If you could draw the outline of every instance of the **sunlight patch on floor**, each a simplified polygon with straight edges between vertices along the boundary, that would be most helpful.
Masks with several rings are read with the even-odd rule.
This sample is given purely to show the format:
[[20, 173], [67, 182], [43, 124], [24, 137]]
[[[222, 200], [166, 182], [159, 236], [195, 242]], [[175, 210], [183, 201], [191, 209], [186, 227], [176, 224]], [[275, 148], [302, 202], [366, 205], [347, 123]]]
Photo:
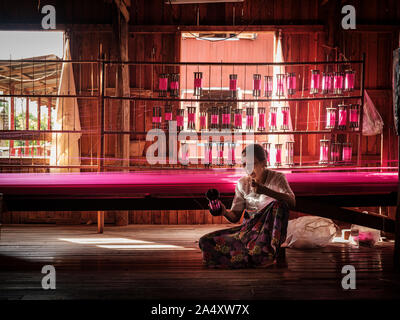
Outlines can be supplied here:
[[58, 240], [70, 242], [78, 244], [90, 244], [100, 248], [112, 249], [119, 250], [195, 250], [192, 248], [188, 248], [180, 246], [167, 244], [162, 244], [154, 242], [148, 241], [139, 240], [123, 238], [61, 238]]

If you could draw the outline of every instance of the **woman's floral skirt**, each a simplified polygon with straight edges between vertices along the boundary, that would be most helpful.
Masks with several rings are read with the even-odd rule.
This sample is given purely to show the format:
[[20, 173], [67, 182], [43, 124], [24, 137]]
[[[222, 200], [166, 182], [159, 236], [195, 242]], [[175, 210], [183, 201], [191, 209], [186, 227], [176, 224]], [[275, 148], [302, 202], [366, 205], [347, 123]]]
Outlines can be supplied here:
[[251, 216], [246, 213], [242, 225], [228, 229], [220, 230], [207, 234], [200, 238], [199, 242], [199, 246], [203, 253], [203, 260], [206, 265], [210, 267], [223, 268], [243, 268], [257, 266], [269, 265], [275, 258], [278, 255], [281, 244], [285, 242], [289, 213], [288, 208], [286, 204], [277, 201], [273, 201], [257, 213]]

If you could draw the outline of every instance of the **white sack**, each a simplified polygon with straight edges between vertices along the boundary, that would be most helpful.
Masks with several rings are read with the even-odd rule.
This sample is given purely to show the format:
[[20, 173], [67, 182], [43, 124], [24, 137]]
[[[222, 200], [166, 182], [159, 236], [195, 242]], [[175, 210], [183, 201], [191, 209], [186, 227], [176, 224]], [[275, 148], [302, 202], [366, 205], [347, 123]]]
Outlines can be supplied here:
[[306, 216], [288, 221], [287, 237], [284, 245], [290, 248], [305, 249], [324, 247], [330, 243], [335, 236], [338, 228], [331, 219], [312, 216]]

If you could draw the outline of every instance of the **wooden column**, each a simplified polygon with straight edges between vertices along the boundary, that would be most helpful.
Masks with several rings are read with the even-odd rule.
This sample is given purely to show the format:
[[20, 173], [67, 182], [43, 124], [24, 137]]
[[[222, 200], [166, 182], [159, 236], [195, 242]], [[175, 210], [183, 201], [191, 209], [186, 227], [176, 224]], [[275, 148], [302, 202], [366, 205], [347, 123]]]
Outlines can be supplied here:
[[52, 101], [51, 98], [52, 97], [48, 98], [48, 105], [47, 103], [48, 111], [48, 119], [47, 128], [48, 126], [47, 130], [51, 130], [51, 105]]
[[[14, 101], [14, 97], [11, 97], [10, 100], [11, 101], [10, 106], [10, 130], [15, 130], [15, 110]], [[10, 146], [9, 151], [11, 156], [15, 156], [14, 140], [10, 140]], [[11, 94], [13, 94], [13, 90], [12, 89]]]
[[[114, 44], [116, 60], [124, 62], [129, 60], [128, 55], [128, 44], [129, 32], [128, 28], [129, 12], [126, 7], [130, 5], [127, 0], [119, 0], [115, 2], [114, 11], [113, 28], [114, 38], [116, 43]], [[119, 134], [116, 136], [115, 157], [117, 159], [122, 159], [116, 161], [116, 164], [128, 168], [122, 171], [129, 171], [130, 135], [128, 134]], [[115, 115], [116, 127], [121, 131], [130, 131], [130, 100], [117, 100], [116, 103]], [[130, 96], [129, 66], [127, 65], [117, 64], [116, 81], [116, 96], [123, 97]], [[129, 211], [125, 210], [126, 211], [119, 211], [115, 213], [115, 221], [116, 225], [128, 225], [129, 221]]]
[[98, 233], [103, 233], [104, 231], [104, 211], [98, 211], [98, 223], [97, 225], [98, 229]]
[[[52, 99], [50, 96], [48, 99], [47, 105], [48, 111], [47, 126], [47, 130], [52, 130], [51, 123], [51, 111]], [[45, 146], [43, 151], [45, 159], [48, 156], [47, 151]], [[47, 143], [47, 140], [46, 141]]]
[[[40, 131], [41, 129], [41, 99], [39, 96], [38, 100], [37, 111], [37, 130]], [[41, 145], [41, 140], [38, 141], [37, 140], [35, 144], [36, 148], [36, 155], [41, 156], [42, 152]]]
[[[394, 269], [398, 272], [400, 272], [400, 184], [399, 182], [397, 200], [397, 204], [395, 220], [395, 236], [394, 255]], [[398, 158], [397, 156], [399, 172], [398, 173], [399, 180], [400, 182], [400, 138], [398, 134], [397, 136], [398, 148]], [[400, 46], [400, 31], [399, 33], [399, 48]], [[399, 122], [397, 125], [400, 126]]]
[[[0, 229], [2, 225], [1, 224], [3, 221], [3, 195], [4, 194], [0, 193]], [[0, 240], [1, 238], [1, 229], [0, 231]]]
[[[399, 183], [397, 199], [397, 204], [395, 220], [395, 235], [394, 254], [394, 267], [397, 272], [400, 272], [400, 185]], [[398, 159], [400, 159], [400, 137], [398, 136], [397, 135], [398, 145]], [[400, 180], [400, 161], [398, 162], [399, 170], [399, 182]]]
[[[25, 129], [28, 130], [29, 130], [29, 98], [26, 98], [26, 118]], [[29, 152], [29, 141], [27, 140], [25, 140], [25, 147], [24, 156], [27, 156]]]
[[41, 122], [41, 99], [39, 96], [38, 100], [37, 113], [37, 130], [40, 130]]
[[[100, 78], [98, 106], [98, 120], [97, 118], [98, 124], [98, 143], [97, 147], [98, 167], [98, 172], [102, 172], [104, 165], [104, 95], [105, 85], [104, 81], [105, 77], [105, 66], [104, 62], [99, 63]], [[104, 229], [104, 211], [98, 211], [98, 219], [97, 223], [98, 229], [98, 233], [103, 233]], [[102, 50], [102, 46], [100, 46], [100, 58], [104, 61], [104, 56]]]

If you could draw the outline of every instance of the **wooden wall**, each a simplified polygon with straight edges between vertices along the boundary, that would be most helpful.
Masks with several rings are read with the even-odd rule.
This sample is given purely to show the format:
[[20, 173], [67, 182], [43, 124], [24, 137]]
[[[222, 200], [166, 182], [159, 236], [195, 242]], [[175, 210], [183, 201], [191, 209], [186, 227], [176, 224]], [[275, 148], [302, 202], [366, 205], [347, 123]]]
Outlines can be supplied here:
[[[234, 25], [244, 26], [259, 25], [303, 25], [328, 24], [328, 20], [334, 16], [339, 22], [341, 15], [340, 10], [342, 6], [349, 4], [355, 7], [357, 15], [357, 24], [370, 25], [391, 25], [396, 26], [400, 17], [400, 7], [397, 0], [349, 0], [345, 1], [325, 0], [246, 0], [241, 3], [225, 3], [193, 5], [171, 5], [165, 0], [135, 0], [131, 3], [129, 24], [152, 26], [156, 25], [183, 26], [187, 25], [192, 26], [197, 26], [197, 9], [199, 9], [199, 25], [229, 26]], [[43, 6], [49, 4], [54, 5], [56, 9], [58, 28], [62, 28], [83, 25], [97, 25], [97, 30], [105, 25], [112, 23], [112, 0], [101, 1], [97, 0], [43, 0], [39, 1], [25, 0], [14, 1], [0, 0], [0, 28], [5, 29], [41, 29], [41, 20], [43, 16], [40, 11]]]
[[[132, 224], [205, 224], [222, 223], [226, 223], [222, 217], [214, 217], [206, 210], [181, 210], [163, 211], [159, 210], [147, 211], [142, 211], [129, 210], [129, 223]], [[97, 222], [97, 212], [92, 212], [67, 211], [63, 212], [4, 212], [1, 222], [5, 224], [12, 223], [42, 223], [65, 224], [92, 224]], [[117, 221], [114, 212], [105, 212], [105, 224], [113, 224]]]
[[[397, 159], [397, 138], [394, 130], [393, 109], [391, 89], [392, 85], [392, 60], [393, 50], [399, 47], [399, 29], [395, 30], [379, 30], [368, 29], [352, 32], [340, 32], [340, 46], [347, 56], [356, 59], [361, 58], [362, 52], [366, 53], [365, 87], [369, 95], [374, 103], [384, 122], [383, 137], [383, 165], [397, 165], [392, 161]], [[381, 136], [373, 136], [371, 137], [363, 137], [363, 152], [367, 155], [376, 154], [380, 153], [381, 145]]]
[[[196, 39], [186, 39], [182, 40], [181, 49], [181, 61], [188, 62], [260, 62], [273, 61], [274, 43], [274, 33], [271, 32], [267, 33], [257, 33], [257, 40], [223, 41], [200, 41]], [[232, 67], [225, 67], [221, 69], [220, 66], [213, 66], [211, 70], [211, 78], [209, 74], [209, 67], [205, 66], [199, 67], [195, 66], [181, 67], [181, 81], [182, 87], [187, 83], [192, 85], [194, 77], [193, 73], [198, 70], [203, 72], [204, 87], [221, 87], [221, 81], [223, 87], [229, 87], [229, 74], [236, 73], [238, 76], [237, 86], [242, 90], [252, 90], [253, 81], [252, 74], [257, 73], [265, 75], [272, 72], [272, 67], [265, 66], [261, 67], [239, 66], [232, 69]]]
[[[140, 61], [180, 61], [180, 30], [213, 30], [217, 25], [220, 29], [260, 31], [275, 31], [281, 28], [283, 32], [283, 44], [284, 56], [287, 61], [323, 60], [328, 52], [322, 45], [337, 46], [348, 58], [359, 59], [364, 51], [367, 57], [366, 68], [366, 87], [384, 121], [384, 143], [383, 147], [385, 164], [391, 164], [390, 160], [397, 160], [397, 140], [393, 128], [393, 117], [391, 95], [391, 76], [392, 52], [399, 44], [399, 33], [400, 5], [398, 0], [359, 0], [342, 2], [331, 0], [247, 0], [242, 3], [236, 3], [171, 6], [163, 0], [139, 0], [131, 2], [130, 17], [129, 59]], [[56, 6], [57, 14], [57, 28], [71, 32], [72, 59], [97, 59], [100, 45], [107, 58], [113, 56], [113, 38], [111, 33], [112, 13], [110, 1], [79, 0], [61, 1], [41, 1], [39, 5], [52, 4]], [[0, 29], [40, 29], [41, 15], [36, 2], [27, 0], [13, 1], [0, 0]], [[203, 213], [173, 212], [155, 212], [151, 214], [140, 212], [130, 212], [130, 223], [195, 223], [210, 222], [210, 216]], [[135, 104], [131, 114], [131, 128], [137, 131], [149, 130], [150, 113], [153, 103], [149, 102]], [[149, 70], [130, 68], [130, 87], [151, 90], [154, 86], [154, 80], [147, 76]], [[86, 100], [79, 103], [81, 114], [82, 129], [96, 127], [96, 102]], [[343, 4], [355, 5], [357, 17], [357, 30], [342, 30], [340, 26], [341, 15], [340, 10]], [[378, 159], [381, 148], [380, 136], [362, 138], [363, 158], [374, 160]], [[97, 90], [97, 86], [91, 83], [92, 71], [95, 76], [97, 71], [87, 66], [80, 71], [79, 86], [84, 90]], [[92, 147], [97, 144], [96, 137], [86, 135], [81, 140], [83, 156], [96, 156], [97, 148]], [[316, 154], [318, 137], [307, 140], [304, 146], [306, 154]], [[69, 214], [71, 220], [84, 222], [95, 217], [82, 213], [79, 218], [68, 213], [56, 217], [65, 219]], [[38, 216], [27, 218], [23, 221], [48, 221], [48, 213], [44, 213], [42, 220]], [[319, 107], [314, 103], [310, 109], [311, 115], [316, 117]], [[106, 147], [106, 155], [112, 156], [113, 152], [112, 147]], [[144, 137], [130, 136], [134, 143]], [[113, 222], [112, 216], [106, 216], [106, 221]], [[20, 216], [14, 220], [10, 216], [11, 221], [22, 221]], [[111, 76], [107, 85], [114, 85]], [[298, 151], [298, 141], [295, 147]], [[307, 107], [302, 104], [299, 108]], [[108, 145], [112, 145], [111, 138]]]

